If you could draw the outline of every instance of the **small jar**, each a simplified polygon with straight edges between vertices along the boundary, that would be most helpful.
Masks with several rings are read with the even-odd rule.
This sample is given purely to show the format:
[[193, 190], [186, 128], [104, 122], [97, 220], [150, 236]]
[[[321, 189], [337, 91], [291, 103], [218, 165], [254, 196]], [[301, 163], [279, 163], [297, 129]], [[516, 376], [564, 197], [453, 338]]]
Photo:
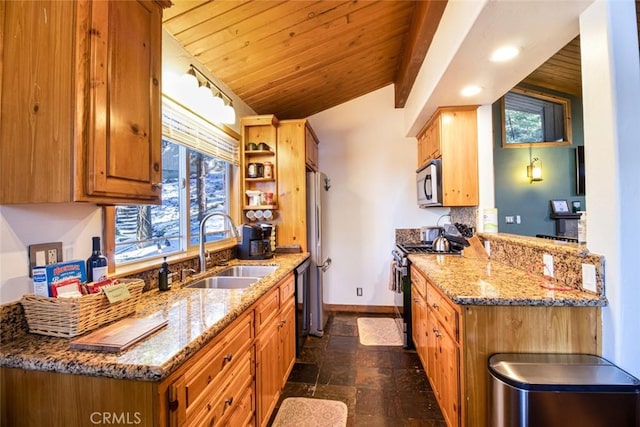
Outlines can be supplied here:
[[263, 175], [264, 173], [264, 178], [270, 179], [273, 178], [273, 165], [272, 163], [267, 161], [267, 162], [264, 163], [264, 168]]

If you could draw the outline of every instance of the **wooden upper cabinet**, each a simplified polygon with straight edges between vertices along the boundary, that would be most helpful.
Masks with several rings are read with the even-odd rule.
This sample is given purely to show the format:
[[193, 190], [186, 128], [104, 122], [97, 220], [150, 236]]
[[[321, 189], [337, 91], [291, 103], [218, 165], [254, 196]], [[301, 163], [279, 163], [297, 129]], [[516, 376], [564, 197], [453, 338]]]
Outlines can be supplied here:
[[477, 135], [477, 106], [462, 106], [458, 107], [444, 107], [437, 110], [417, 136], [418, 142], [418, 168], [433, 159], [441, 159], [442, 165], [441, 177], [442, 183], [443, 206], [477, 206], [479, 201], [478, 190], [478, 158]]
[[143, 0], [122, 2], [81, 0], [74, 2], [3, 2], [0, 9], [3, 32], [0, 42], [3, 65], [1, 75], [0, 156], [0, 203], [46, 203], [80, 201], [99, 203], [161, 203], [161, 113], [160, 109], [161, 73], [161, 23], [163, 3]]
[[305, 159], [306, 165], [310, 170], [314, 171], [318, 171], [318, 140], [316, 136], [311, 127], [307, 125], [305, 128]]

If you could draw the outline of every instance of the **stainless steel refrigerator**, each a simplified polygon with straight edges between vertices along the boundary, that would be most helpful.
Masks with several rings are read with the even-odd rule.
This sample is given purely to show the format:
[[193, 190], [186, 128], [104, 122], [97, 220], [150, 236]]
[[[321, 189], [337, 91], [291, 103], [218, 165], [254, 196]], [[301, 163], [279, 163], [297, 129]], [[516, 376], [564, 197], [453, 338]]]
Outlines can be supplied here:
[[326, 216], [323, 211], [326, 207], [327, 192], [330, 186], [326, 175], [321, 172], [307, 172], [306, 186], [307, 190], [307, 235], [308, 247], [310, 254], [310, 315], [309, 334], [320, 337], [323, 335], [327, 320], [328, 314], [324, 300], [323, 274], [329, 267], [332, 259], [327, 256], [325, 249], [326, 227]]

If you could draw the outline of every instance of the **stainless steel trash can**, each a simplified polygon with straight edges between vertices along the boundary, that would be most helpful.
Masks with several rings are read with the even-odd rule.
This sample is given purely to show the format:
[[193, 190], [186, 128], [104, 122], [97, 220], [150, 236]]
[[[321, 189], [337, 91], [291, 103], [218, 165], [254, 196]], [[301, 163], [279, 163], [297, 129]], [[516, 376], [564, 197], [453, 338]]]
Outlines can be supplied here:
[[525, 354], [504, 353], [491, 356], [488, 363], [490, 377], [489, 404], [489, 426], [497, 427], [640, 427], [640, 381], [608, 361], [600, 357], [589, 355], [565, 354]]

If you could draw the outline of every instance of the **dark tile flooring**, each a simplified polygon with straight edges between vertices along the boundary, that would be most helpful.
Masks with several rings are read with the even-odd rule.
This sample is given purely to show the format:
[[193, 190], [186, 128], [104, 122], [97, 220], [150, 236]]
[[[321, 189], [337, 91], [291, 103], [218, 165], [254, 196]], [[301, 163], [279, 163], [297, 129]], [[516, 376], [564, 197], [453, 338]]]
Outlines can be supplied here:
[[366, 346], [359, 344], [357, 317], [375, 317], [371, 314], [337, 312], [330, 314], [325, 334], [322, 338], [308, 337], [286, 385], [278, 405], [287, 397], [309, 397], [344, 401], [348, 408], [347, 427], [364, 426], [370, 427], [401, 426], [446, 427], [443, 417], [416, 353], [399, 347]]

